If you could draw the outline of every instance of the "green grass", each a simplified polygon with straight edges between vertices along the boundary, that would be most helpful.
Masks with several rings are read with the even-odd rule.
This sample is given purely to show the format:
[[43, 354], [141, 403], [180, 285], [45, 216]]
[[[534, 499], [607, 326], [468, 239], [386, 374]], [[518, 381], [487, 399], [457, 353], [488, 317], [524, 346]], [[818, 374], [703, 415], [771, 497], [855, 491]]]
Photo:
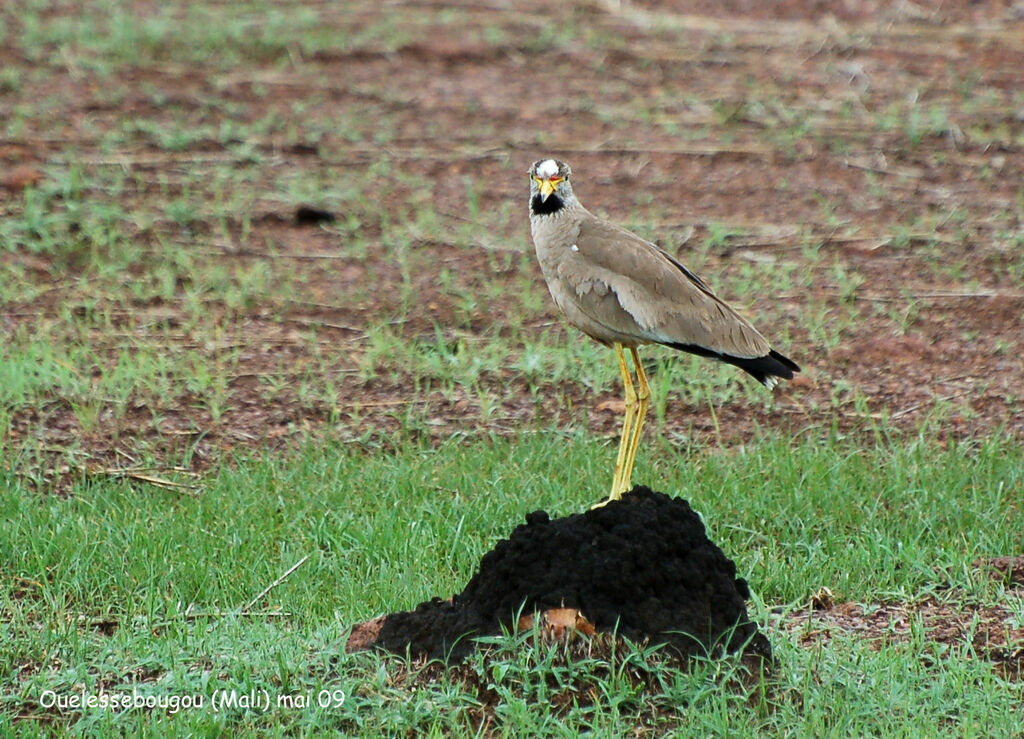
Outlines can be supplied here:
[[[1019, 735], [1022, 684], [1007, 681], [968, 645], [940, 646], [918, 627], [909, 642], [880, 645], [836, 632], [828, 646], [805, 647], [778, 622], [824, 586], [839, 600], [1000, 604], [1024, 613], [1020, 592], [978, 576], [974, 558], [1020, 554], [1024, 449], [992, 430], [999, 416], [962, 432], [976, 440], [950, 443], [955, 413], [970, 416], [980, 380], [928, 387], [935, 406], [881, 387], [865, 372], [848, 377], [840, 358], [849, 338], [941, 336], [1004, 365], [1020, 351], [1015, 335], [989, 336], [928, 294], [940, 289], [1021, 290], [1024, 190], [1000, 192], [1022, 139], [1014, 118], [1024, 101], [998, 63], [1001, 36], [980, 29], [993, 68], [972, 69], [970, 52], [937, 75], [930, 67], [882, 70], [868, 47], [886, 50], [905, 38], [865, 27], [842, 49], [817, 48], [768, 23], [764, 35], [700, 29], [689, 19], [662, 12], [640, 23], [587, 7], [552, 10], [407, 8], [401, 19], [372, 3], [282, 9], [270, 1], [164, 3], [143, 13], [119, 0], [21, 1], [0, 8], [0, 129], [6, 160], [38, 170], [41, 180], [0, 200], [0, 734], [231, 733], [470, 734], [486, 713], [489, 731], [510, 736], [621, 736], [638, 729], [687, 735]], [[685, 419], [712, 409], [751, 408], [767, 417], [775, 400], [730, 368], [660, 349], [644, 350], [656, 396], [635, 479], [691, 500], [756, 593], [750, 607], [774, 644], [780, 666], [771, 680], [750, 679], [733, 660], [709, 661], [685, 672], [642, 649], [595, 660], [505, 639], [457, 673], [374, 655], [343, 655], [345, 630], [357, 621], [461, 590], [482, 555], [537, 507], [559, 515], [579, 512], [606, 492], [615, 442], [588, 432], [597, 417], [592, 397], [619, 395], [612, 353], [557, 324], [526, 235], [522, 172], [537, 149], [577, 142], [581, 196], [589, 206], [673, 250], [806, 367], [811, 384], [781, 403], [797, 439], [758, 429], [732, 448], [685, 429]], [[207, 708], [120, 712], [43, 710], [41, 695], [100, 692], [205, 698]], [[182, 480], [208, 439], [198, 494], [125, 480], [102, 468], [154, 466], [153, 475]], [[218, 690], [268, 691], [274, 710], [212, 712], [209, 703]], [[435, 45], [454, 75], [444, 95], [410, 74]], [[298, 205], [326, 208], [338, 220], [314, 229], [288, 225]], [[711, 151], [689, 203], [676, 198], [696, 159], [671, 150]], [[533, 82], [500, 105], [490, 89], [509, 69]], [[754, 171], [780, 211], [743, 209]], [[577, 86], [546, 100], [546, 73], [572, 68]], [[889, 244], [864, 256], [831, 239], [862, 236]], [[907, 259], [915, 278], [903, 284], [884, 277]], [[312, 696], [308, 707], [276, 707], [277, 696]], [[484, 81], [457, 77], [478, 62], [491, 67]], [[626, 194], [600, 167], [628, 173]], [[258, 415], [293, 442], [283, 451]], [[897, 429], [878, 415], [910, 408]], [[249, 608], [250, 602], [298, 562], [298, 568]], [[438, 403], [466, 410], [435, 419]], [[552, 709], [558, 696], [593, 696]], [[362, 63], [358, 80], [337, 72]], [[926, 58], [941, 52], [926, 33]]]
[[[0, 652], [0, 727], [19, 714], [79, 731], [131, 731], [144, 727], [192, 731], [337, 728], [356, 733], [467, 730], [477, 693], [455, 678], [436, 677], [418, 684], [396, 658], [341, 654], [346, 628], [359, 620], [461, 590], [482, 555], [532, 509], [571, 514], [603, 496], [613, 450], [583, 437], [542, 434], [448, 443], [432, 449], [412, 444], [385, 456], [348, 447], [309, 445], [289, 456], [244, 457], [209, 474], [197, 499], [143, 484], [99, 478], [81, 479], [67, 497], [29, 491], [20, 482], [17, 465], [2, 480], [0, 512], [7, 523], [0, 545], [2, 614], [11, 634]], [[839, 599], [866, 603], [914, 598], [952, 586], [973, 602], [994, 602], [1004, 595], [999, 584], [975, 577], [968, 564], [976, 558], [1022, 551], [1024, 534], [1012, 523], [1024, 480], [1024, 448], [993, 440], [938, 449], [932, 437], [897, 443], [879, 437], [875, 444], [762, 439], [738, 449], [681, 458], [664, 442], [640, 455], [637, 479], [690, 499], [755, 592], [755, 611], [780, 656], [777, 676], [749, 693], [736, 682], [738, 664], [710, 662], [689, 675], [648, 655], [640, 658], [656, 676], [650, 696], [598, 663], [544, 662], [544, 654], [512, 646], [470, 664], [498, 689], [497, 727], [512, 734], [564, 735], [588, 728], [620, 735], [636, 723], [697, 731], [901, 734], [925, 725], [967, 733], [983, 718], [991, 735], [1008, 734], [1019, 719], [1019, 687], [997, 678], [990, 664], [971, 655], [968, 646], [944, 652], [920, 632], [909, 645], [893, 644], [876, 652], [860, 638], [840, 637], [826, 649], [799, 647], [794, 637], [772, 629], [769, 609], [799, 605], [823, 585]], [[274, 696], [343, 690], [347, 698], [341, 707], [252, 711], [41, 711], [42, 693], [131, 693], [148, 695], [213, 697], [218, 690], [265, 691]], [[599, 696], [595, 705], [572, 705], [557, 719], [538, 697], [568, 669]], [[305, 557], [303, 564], [259, 602], [241, 612], [260, 592]], [[927, 667], [918, 656], [925, 652], [942, 654]]]

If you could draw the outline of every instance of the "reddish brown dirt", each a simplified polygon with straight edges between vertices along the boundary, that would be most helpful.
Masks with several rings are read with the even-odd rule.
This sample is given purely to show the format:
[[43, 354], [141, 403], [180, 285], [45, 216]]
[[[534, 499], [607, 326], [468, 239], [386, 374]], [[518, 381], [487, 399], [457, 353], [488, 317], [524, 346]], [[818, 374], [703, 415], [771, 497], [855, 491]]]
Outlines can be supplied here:
[[[1001, 675], [1010, 680], [1021, 680], [1024, 675], [1024, 632], [1012, 609], [1001, 605], [987, 606], [977, 604], [943, 603], [931, 597], [918, 602], [871, 604], [844, 603], [821, 609], [817, 608], [794, 614], [784, 625], [787, 630], [797, 635], [800, 643], [808, 647], [827, 645], [838, 636], [847, 636], [863, 639], [877, 649], [887, 645], [910, 650], [910, 643], [922, 635], [929, 643], [957, 650], [970, 649], [976, 657], [992, 661]], [[918, 658], [927, 666], [943, 657], [941, 652], [922, 651]]]
[[[745, 307], [761, 329], [806, 370], [770, 411], [739, 398], [717, 409], [717, 427], [702, 405], [671, 398], [663, 436], [709, 443], [743, 441], [755, 427], [865, 429], [881, 418], [909, 432], [937, 413], [940, 437], [1024, 431], [1020, 389], [1024, 380], [1024, 296], [1019, 269], [1024, 169], [1017, 94], [1024, 58], [1019, 7], [1003, 2], [823, 3], [794, 0], [786, 3], [595, 3], [457, 4], [447, 19], [428, 4], [317, 6], [319, 29], [333, 30], [338, 46], [245, 59], [233, 70], [213, 73], [200, 62], [165, 61], [166, 50], [111, 80], [76, 65], [73, 74], [32, 75], [33, 62], [11, 45], [0, 52], [0, 64], [25, 71], [19, 88], [0, 97], [5, 110], [45, 99], [47, 130], [0, 140], [4, 216], [20, 216], [20, 190], [70, 162], [92, 171], [117, 166], [136, 178], [138, 191], [119, 207], [156, 210], [183, 193], [174, 173], [242, 161], [228, 142], [210, 138], [168, 151], [140, 133], [135, 144], [108, 152], [102, 136], [137, 119], [219, 127], [275, 115], [298, 126], [324, 122], [317, 137], [274, 129], [249, 141], [268, 163], [245, 188], [257, 197], [252, 221], [204, 219], [200, 208], [187, 228], [162, 219], [138, 229], [131, 238], [157, 252], [171, 243], [200, 259], [218, 260], [232, 269], [268, 259], [267, 245], [303, 267], [301, 288], [292, 301], [237, 307], [206, 297], [205, 314], [234, 322], [235, 371], [218, 415], [179, 385], [169, 397], [138, 397], [87, 429], [64, 398], [13, 413], [10, 435], [57, 451], [75, 446], [99, 464], [122, 464], [140, 448], [202, 468], [224, 449], [282, 444], [311, 432], [346, 439], [387, 438], [401, 427], [411, 380], [398, 375], [363, 380], [353, 373], [371, 327], [392, 314], [404, 280], [387, 250], [371, 247], [364, 258], [349, 254], [344, 227], [313, 223], [271, 197], [276, 179], [295, 172], [328, 182], [362, 178], [383, 160], [391, 166], [373, 208], [342, 200], [335, 216], [358, 219], [360, 235], [374, 244], [388, 224], [410, 219], [426, 196], [402, 183], [415, 176], [435, 183], [428, 202], [452, 229], [466, 225], [466, 182], [475, 183], [482, 213], [521, 203], [523, 216], [503, 229], [479, 228], [479, 244], [416, 242], [421, 267], [411, 281], [421, 309], [401, 319], [405, 340], [495, 341], [516, 305], [489, 304], [467, 325], [459, 325], [451, 297], [437, 288], [442, 267], [470, 294], [485, 282], [517, 279], [494, 255], [529, 250], [523, 172], [539, 154], [571, 160], [586, 205], [617, 220], [642, 224], [685, 261], [718, 222], [739, 230], [703, 255], [698, 269], [728, 299], [730, 281], [766, 261], [793, 268], [795, 285], [757, 295]], [[512, 371], [482, 376], [479, 387], [497, 397], [498, 409], [481, 423], [474, 393], [456, 387], [453, 397], [427, 387], [411, 408], [431, 438], [467, 431], [507, 432], [534, 424], [575, 424], [586, 407], [592, 432], [615, 434], [617, 391], [595, 397], [583, 387], [565, 387], [562, 407], [537, 404], [538, 389]], [[180, 323], [181, 297], [143, 305], [101, 298], [122, 334], [89, 336], [115, 369], [119, 350], [159, 326], [167, 329], [168, 351], [196, 349], [215, 362], [220, 354]], [[25, 302], [3, 306], [2, 331], [10, 334], [91, 299], [70, 280], [49, 284], [64, 267], [43, 254], [2, 251], [0, 257], [46, 288]], [[311, 372], [337, 383], [340, 414], [295, 388]], [[387, 44], [356, 40], [396, 12], [410, 30]], [[323, 367], [311, 354], [306, 334], [314, 326], [323, 345], [348, 347], [344, 358]], [[826, 328], [843, 323], [835, 340], [824, 342], [800, 320], [813, 311]], [[818, 244], [826, 258], [812, 267], [803, 256], [804, 244]], [[561, 325], [552, 306], [535, 328]], [[369, 287], [363, 300], [337, 299], [351, 290]], [[12, 39], [20, 36], [20, 19], [7, 16]], [[282, 389], [269, 394], [266, 379], [279, 379]], [[936, 109], [948, 117], [926, 128]]]
[[[935, 588], [942, 596], [930, 595], [916, 601], [869, 604], [833, 602], [831, 592], [824, 587], [811, 598], [806, 608], [786, 615], [780, 626], [798, 637], [800, 643], [809, 647], [826, 645], [836, 638], [850, 636], [866, 640], [875, 650], [886, 646], [910, 650], [910, 643], [923, 637], [930, 645], [941, 645], [936, 652], [920, 652], [919, 659], [928, 666], [944, 656], [966, 652], [972, 656], [992, 661], [1001, 675], [1011, 680], [1020, 680], [1024, 675], [1024, 629], [1017, 609], [1003, 604], [985, 605], [972, 602], [970, 597], [943, 584], [940, 572]], [[1019, 600], [1021, 588], [1024, 584], [1024, 556], [974, 560], [970, 566], [979, 576], [1001, 582], [1008, 590], [1008, 603]]]

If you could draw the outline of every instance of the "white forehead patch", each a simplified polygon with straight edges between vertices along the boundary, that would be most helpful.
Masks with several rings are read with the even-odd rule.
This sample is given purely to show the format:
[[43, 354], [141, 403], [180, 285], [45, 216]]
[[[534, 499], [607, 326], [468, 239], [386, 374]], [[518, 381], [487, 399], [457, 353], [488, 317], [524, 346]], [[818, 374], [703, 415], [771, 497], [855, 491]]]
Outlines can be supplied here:
[[537, 168], [537, 176], [544, 178], [549, 178], [554, 176], [558, 173], [559, 169], [558, 165], [555, 160], [549, 159], [540, 163]]

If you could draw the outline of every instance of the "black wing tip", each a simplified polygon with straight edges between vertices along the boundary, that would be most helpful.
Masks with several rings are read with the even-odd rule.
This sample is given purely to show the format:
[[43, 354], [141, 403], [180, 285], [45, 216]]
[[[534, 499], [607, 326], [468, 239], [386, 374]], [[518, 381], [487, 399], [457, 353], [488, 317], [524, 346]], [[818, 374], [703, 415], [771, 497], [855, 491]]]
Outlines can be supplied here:
[[792, 379], [795, 373], [802, 371], [794, 361], [774, 350], [770, 350], [768, 354], [760, 357], [747, 358], [734, 356], [713, 351], [697, 345], [670, 343], [666, 345], [679, 350], [722, 361], [737, 367], [751, 375], [759, 382], [770, 389], [777, 383], [777, 378]]
[[801, 371], [799, 365], [789, 358], [774, 350], [770, 350], [768, 357], [779, 363], [785, 370], [788, 374], [780, 374], [779, 376], [785, 379], [792, 379], [793, 375]]
[[741, 358], [726, 356], [721, 356], [721, 360], [738, 367], [754, 377], [757, 381], [770, 389], [774, 388], [780, 378], [788, 380], [792, 379], [795, 373], [800, 371], [799, 366], [787, 357], [771, 349], [768, 355], [755, 358]]

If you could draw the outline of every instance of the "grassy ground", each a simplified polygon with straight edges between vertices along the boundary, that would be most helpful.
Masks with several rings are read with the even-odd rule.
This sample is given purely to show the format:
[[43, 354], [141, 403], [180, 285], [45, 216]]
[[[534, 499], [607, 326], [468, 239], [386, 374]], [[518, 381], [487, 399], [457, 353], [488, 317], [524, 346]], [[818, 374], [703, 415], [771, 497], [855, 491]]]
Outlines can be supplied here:
[[[948, 603], [1016, 603], [1018, 619], [1024, 618], [1021, 598], [969, 566], [978, 556], [1022, 548], [1020, 529], [1011, 524], [1024, 468], [1024, 449], [994, 442], [955, 447], [936, 455], [927, 437], [907, 443], [782, 442], [765, 439], [741, 453], [726, 451], [680, 460], [662, 445], [648, 475], [695, 502], [716, 541], [736, 557], [740, 574], [755, 584], [754, 611], [777, 649], [777, 674], [763, 682], [739, 681], [736, 663], [707, 663], [690, 675], [646, 653], [619, 655], [620, 662], [560, 660], [540, 648], [500, 650], [448, 675], [390, 658], [342, 653], [346, 627], [359, 620], [462, 589], [481, 555], [529, 511], [577, 512], [604, 483], [609, 450], [580, 436], [551, 439], [534, 435], [372, 455], [317, 444], [291, 456], [241, 459], [207, 478], [200, 498], [127, 482], [82, 481], [69, 497], [39, 498], [9, 477], [0, 504], [8, 524], [0, 550], [6, 569], [3, 603], [13, 638], [5, 640], [1, 665], [5, 720], [21, 715], [23, 729], [66, 725], [103, 732], [142, 726], [208, 731], [232, 727], [277, 731], [334, 727], [368, 736], [383, 731], [476, 730], [483, 721], [510, 734], [572, 734], [588, 727], [621, 735], [634, 727], [748, 734], [769, 729], [815, 734], [899, 734], [927, 725], [960, 734], [983, 727], [994, 735], [1011, 735], [1021, 719], [1020, 686], [1004, 680], [967, 644], [943, 645], [918, 626], [907, 640], [878, 644], [854, 635], [839, 635], [826, 649], [800, 646], [800, 629], [780, 625], [823, 585], [837, 598], [864, 603], [911, 601], [933, 595]], [[133, 693], [205, 701], [205, 706], [163, 711], [44, 710], [46, 690], [62, 696]], [[219, 690], [266, 691], [274, 703], [271, 711], [212, 710]], [[277, 706], [278, 697], [331, 695], [324, 707]], [[262, 597], [257, 597], [298, 562], [300, 566]], [[574, 685], [569, 704], [550, 701]]]
[[[0, 733], [288, 733], [340, 728], [348, 733], [649, 734], [1019, 734], [1024, 606], [1020, 586], [974, 562], [1022, 554], [1024, 260], [1019, 19], [985, 3], [905, 4], [823, 19], [817, 3], [786, 3], [785, 17], [756, 18], [756, 9], [696, 3], [683, 15], [652, 3], [477, 4], [310, 4], [284, 12], [275, 3], [20, 2], [0, 7], [0, 620]], [[656, 401], [634, 479], [690, 500], [756, 593], [751, 608], [777, 650], [778, 670], [763, 681], [726, 660], [683, 671], [642, 649], [599, 660], [507, 642], [455, 671], [342, 651], [352, 623], [460, 590], [485, 552], [533, 509], [572, 514], [596, 501], [609, 486], [620, 397], [611, 353], [560, 324], [528, 247], [524, 173], [531, 160], [550, 153], [571, 159], [585, 203], [676, 252], [805, 368], [802, 379], [771, 397], [724, 365], [647, 350]], [[121, 711], [46, 706], [50, 698], [132, 694], [205, 704]], [[823, 593], [858, 606], [859, 627], [815, 620], [805, 607]], [[216, 695], [269, 695], [272, 708], [213, 710]], [[324, 209], [334, 220], [310, 224], [299, 208]], [[867, 622], [892, 606], [906, 611], [890, 623]]]

